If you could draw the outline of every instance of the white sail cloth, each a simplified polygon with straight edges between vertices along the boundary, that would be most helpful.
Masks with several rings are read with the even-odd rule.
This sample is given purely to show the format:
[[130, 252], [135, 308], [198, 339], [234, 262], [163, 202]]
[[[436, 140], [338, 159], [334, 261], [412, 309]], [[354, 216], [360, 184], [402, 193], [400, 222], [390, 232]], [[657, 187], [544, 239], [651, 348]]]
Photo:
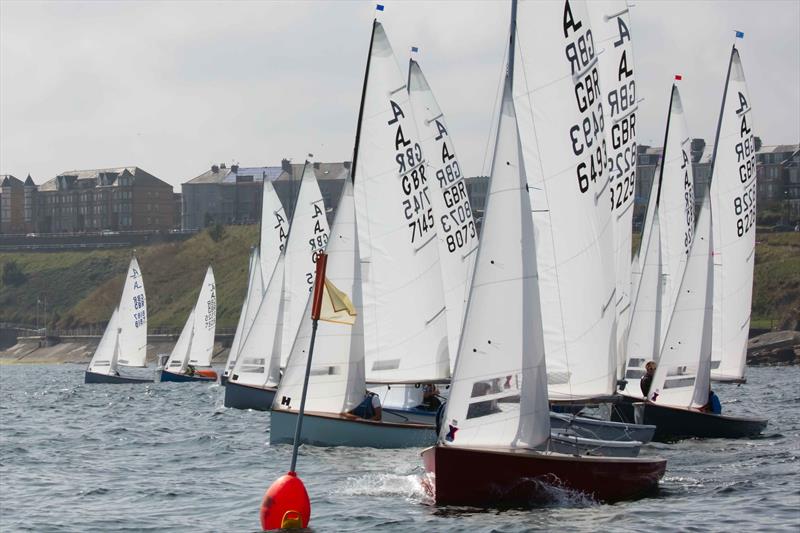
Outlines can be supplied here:
[[177, 341], [165, 365], [165, 369], [174, 373], [183, 373], [186, 369], [188, 362], [192, 345], [193, 336], [195, 324], [194, 320], [196, 309], [193, 307], [184, 325]]
[[[308, 387], [305, 410], [338, 414], [347, 412], [357, 406], [364, 397], [365, 387], [363, 329], [360, 316], [361, 304], [361, 281], [352, 183], [347, 179], [342, 193], [327, 250], [328, 257], [326, 279], [350, 296], [353, 304], [359, 314], [353, 326], [319, 321]], [[299, 410], [312, 330], [309, 300], [273, 405], [274, 410]]]
[[239, 351], [244, 339], [250, 330], [264, 293], [264, 286], [262, 278], [262, 271], [260, 259], [260, 254], [258, 248], [254, 248], [251, 252], [249, 264], [248, 287], [242, 307], [232, 343], [230, 348], [225, 368], [225, 373], [228, 374], [235, 366]]
[[354, 193], [361, 265], [366, 372], [368, 382], [409, 383], [446, 380], [450, 375], [446, 317], [432, 201], [431, 177], [425, 164], [404, 79], [382, 25], [374, 22], [368, 76], [366, 82], [354, 180]]
[[89, 364], [88, 371], [99, 374], [109, 375], [116, 373], [119, 350], [119, 339], [120, 333], [118, 308], [115, 308], [98, 345]]
[[327, 220], [324, 203], [314, 171], [314, 163], [306, 162], [296, 202], [285, 252], [284, 279], [283, 326], [281, 356], [281, 366], [285, 366], [301, 321], [312, 288], [317, 253], [324, 250], [327, 244], [330, 230]]
[[259, 258], [263, 283], [266, 284], [271, 278], [277, 264], [279, 257], [284, 250], [289, 230], [288, 217], [271, 181], [265, 179], [263, 183], [262, 203], [260, 235]]
[[521, 1], [517, 12], [517, 27], [527, 30], [518, 36], [514, 84], [514, 99], [531, 198], [541, 299], [549, 388], [550, 400], [587, 398], [609, 395], [615, 391], [617, 334], [616, 330], [614, 248], [608, 190], [610, 186], [604, 135], [604, 113], [595, 46], [585, 2], [529, 2]]
[[418, 63], [410, 59], [409, 66], [409, 96], [426, 160], [428, 180], [438, 239], [438, 247], [446, 307], [451, 371], [454, 365], [463, 322], [463, 315], [474, 266], [475, 254], [478, 244], [478, 233], [473, 217], [463, 172], [459, 163], [445, 117]]
[[183, 372], [189, 364], [198, 367], [207, 367], [211, 365], [215, 333], [216, 319], [216, 292], [214, 274], [210, 265], [206, 272], [197, 301], [190, 314], [166, 364], [166, 369], [172, 372]]
[[459, 351], [439, 441], [446, 445], [494, 446], [517, 448], [533, 448], [547, 441], [550, 433], [544, 346], [537, 280], [534, 236], [524, 163], [522, 159], [510, 82], [505, 86], [483, 227]]
[[617, 328], [617, 354], [618, 376], [622, 376], [626, 360], [627, 339], [633, 302], [631, 280], [632, 219], [635, 193], [637, 159], [636, 126], [636, 116], [637, 106], [633, 51], [630, 30], [630, 14], [626, 0], [594, 0], [587, 3], [596, 45], [604, 50], [599, 66], [600, 81], [604, 96], [605, 130], [608, 167], [610, 183], [609, 189], [615, 256]]
[[714, 319], [712, 361], [712, 379], [727, 380], [743, 379], [751, 311], [756, 225], [756, 170], [755, 147], [750, 99], [738, 50], [733, 46], [712, 165], [711, 196], [714, 221], [713, 227], [715, 268], [714, 281]]
[[118, 319], [120, 331], [120, 357], [119, 362], [120, 366], [141, 367], [146, 367], [147, 341], [147, 311], [145, 289], [143, 280], [137, 259], [133, 257], [130, 261], [118, 309], [119, 315]]
[[684, 259], [685, 267], [656, 371], [651, 384], [648, 400], [656, 404], [684, 408], [698, 408], [707, 404], [710, 385], [710, 373], [713, 297], [713, 265], [711, 229], [711, 210], [707, 196], [701, 210], [688, 258]]

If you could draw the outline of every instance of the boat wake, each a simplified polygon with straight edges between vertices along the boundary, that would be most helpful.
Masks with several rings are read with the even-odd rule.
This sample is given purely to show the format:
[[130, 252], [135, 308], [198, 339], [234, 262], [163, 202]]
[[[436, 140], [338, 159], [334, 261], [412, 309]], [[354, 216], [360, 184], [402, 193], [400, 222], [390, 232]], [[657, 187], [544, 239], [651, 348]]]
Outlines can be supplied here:
[[379, 498], [384, 497], [404, 497], [408, 502], [423, 503], [431, 503], [432, 499], [425, 487], [424, 474], [420, 475], [411, 474], [407, 475], [380, 473], [371, 473], [365, 475], [347, 478], [343, 486], [336, 487], [335, 492], [340, 495], [351, 496], [367, 496]]

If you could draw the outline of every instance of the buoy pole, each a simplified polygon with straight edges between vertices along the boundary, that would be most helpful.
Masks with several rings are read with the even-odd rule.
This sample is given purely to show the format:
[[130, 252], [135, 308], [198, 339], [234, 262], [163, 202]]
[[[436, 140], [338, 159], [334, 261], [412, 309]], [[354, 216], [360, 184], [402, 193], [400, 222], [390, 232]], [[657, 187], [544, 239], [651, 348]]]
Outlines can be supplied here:
[[307, 527], [310, 517], [310, 501], [303, 483], [296, 474], [296, 466], [309, 379], [316, 334], [321, 308], [327, 260], [327, 254], [322, 252], [317, 255], [316, 262], [316, 272], [312, 303], [312, 332], [294, 438], [290, 470], [287, 474], [281, 477], [272, 484], [265, 494], [260, 509], [260, 518], [262, 530], [271, 530], [285, 528], [294, 528]]
[[294, 436], [293, 449], [290, 468], [290, 472], [295, 472], [298, 454], [306, 399], [316, 335], [321, 307], [327, 260], [327, 254], [322, 252], [317, 255], [316, 266], [316, 275], [313, 296], [311, 317], [312, 321], [312, 330], [309, 350], [308, 354], [298, 415]]

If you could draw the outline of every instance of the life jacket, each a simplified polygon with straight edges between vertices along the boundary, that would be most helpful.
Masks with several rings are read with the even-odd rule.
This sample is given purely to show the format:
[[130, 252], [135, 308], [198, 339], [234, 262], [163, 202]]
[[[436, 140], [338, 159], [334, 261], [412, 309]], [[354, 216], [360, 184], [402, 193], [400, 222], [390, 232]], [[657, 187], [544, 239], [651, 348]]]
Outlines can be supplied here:
[[368, 393], [359, 405], [354, 408], [351, 412], [352, 414], [361, 418], [368, 419], [372, 419], [375, 415], [375, 410], [372, 404], [372, 399], [375, 394], [373, 393]]

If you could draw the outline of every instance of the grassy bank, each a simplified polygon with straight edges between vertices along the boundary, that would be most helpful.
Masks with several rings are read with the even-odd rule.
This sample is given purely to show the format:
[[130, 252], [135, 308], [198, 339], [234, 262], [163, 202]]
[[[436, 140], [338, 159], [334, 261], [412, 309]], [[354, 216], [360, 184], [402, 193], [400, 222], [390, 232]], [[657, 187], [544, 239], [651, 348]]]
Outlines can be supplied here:
[[[46, 295], [51, 324], [63, 328], [79, 327], [105, 323], [118, 302], [126, 268], [132, 251], [127, 250], [44, 253], [0, 253], [0, 266], [10, 261], [16, 262], [24, 280], [17, 285], [0, 285], [0, 321], [33, 324], [36, 320], [37, 298]], [[222, 238], [215, 242], [207, 230], [186, 241], [141, 247], [136, 252], [145, 278], [151, 327], [168, 326], [180, 328], [196, 299], [206, 267], [210, 264], [214, 269], [217, 285], [219, 327], [235, 327], [246, 289], [249, 247], [257, 241], [257, 226], [231, 226], [225, 228]], [[790, 326], [800, 311], [800, 233], [758, 233], [757, 238], [752, 320], [752, 327]]]

